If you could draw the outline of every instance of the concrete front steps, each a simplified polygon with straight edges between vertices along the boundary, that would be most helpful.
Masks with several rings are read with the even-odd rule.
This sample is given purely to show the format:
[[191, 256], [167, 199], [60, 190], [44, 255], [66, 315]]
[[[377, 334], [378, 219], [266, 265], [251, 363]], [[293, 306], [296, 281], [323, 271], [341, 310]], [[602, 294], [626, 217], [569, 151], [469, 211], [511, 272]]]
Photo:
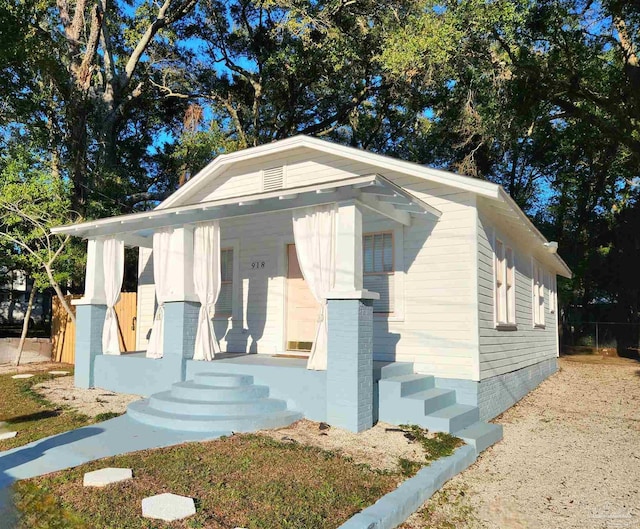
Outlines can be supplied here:
[[457, 403], [455, 391], [436, 387], [434, 376], [415, 374], [411, 363], [397, 363], [390, 365], [388, 369], [383, 368], [379, 382], [379, 420], [394, 424], [416, 424], [431, 431], [451, 433], [460, 438], [480, 452], [502, 439], [502, 426], [498, 424], [479, 422], [479, 407]]
[[154, 394], [150, 398], [134, 402], [128, 406], [127, 415], [139, 422], [152, 426], [175, 430], [194, 432], [248, 432], [262, 429], [282, 427], [302, 418], [302, 414], [288, 409], [285, 401], [269, 398], [269, 387], [254, 385], [252, 376], [235, 374], [203, 373], [195, 375], [193, 380], [173, 384], [170, 390]]

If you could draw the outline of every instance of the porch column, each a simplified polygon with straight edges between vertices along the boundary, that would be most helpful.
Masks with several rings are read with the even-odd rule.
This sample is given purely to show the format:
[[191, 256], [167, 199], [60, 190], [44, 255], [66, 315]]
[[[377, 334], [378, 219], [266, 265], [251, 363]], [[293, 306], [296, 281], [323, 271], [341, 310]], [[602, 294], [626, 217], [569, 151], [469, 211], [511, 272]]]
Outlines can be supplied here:
[[327, 422], [357, 433], [373, 426], [373, 301], [380, 295], [363, 290], [362, 263], [362, 213], [358, 201], [346, 201], [338, 204], [336, 232], [336, 275], [335, 288], [328, 296], [327, 404]]
[[104, 284], [103, 249], [104, 241], [100, 239], [92, 239], [88, 241], [86, 270], [85, 277], [85, 291], [83, 297], [72, 302], [76, 307], [76, 333], [74, 383], [78, 387], [87, 389], [94, 386], [94, 371], [95, 357], [102, 353], [102, 333], [106, 312], [106, 298]]
[[164, 336], [163, 357], [160, 361], [167, 367], [175, 381], [184, 381], [186, 373], [186, 360], [193, 358], [200, 304], [195, 293], [193, 278], [193, 226], [187, 225], [174, 229], [171, 235], [170, 252], [171, 287], [164, 305]]

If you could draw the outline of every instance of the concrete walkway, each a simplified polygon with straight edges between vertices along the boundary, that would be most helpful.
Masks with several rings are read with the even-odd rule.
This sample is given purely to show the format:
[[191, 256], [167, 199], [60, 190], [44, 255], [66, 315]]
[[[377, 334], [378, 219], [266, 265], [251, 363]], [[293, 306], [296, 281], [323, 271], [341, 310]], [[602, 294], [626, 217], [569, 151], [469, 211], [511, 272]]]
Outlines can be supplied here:
[[140, 450], [170, 446], [191, 441], [199, 441], [215, 439], [230, 432], [201, 433], [193, 432], [178, 432], [141, 424], [124, 415], [107, 421], [74, 430], [33, 442], [24, 446], [9, 450], [0, 453], [0, 520], [6, 521], [12, 516], [9, 491], [7, 487], [16, 480], [29, 478], [80, 465], [94, 460]]

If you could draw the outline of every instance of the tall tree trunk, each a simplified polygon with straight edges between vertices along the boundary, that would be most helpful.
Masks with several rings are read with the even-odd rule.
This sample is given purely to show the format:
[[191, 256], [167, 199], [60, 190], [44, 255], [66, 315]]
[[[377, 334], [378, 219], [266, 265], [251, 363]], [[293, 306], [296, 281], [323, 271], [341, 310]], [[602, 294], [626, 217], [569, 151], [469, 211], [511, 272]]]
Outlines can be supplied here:
[[117, 148], [119, 120], [114, 109], [110, 112], [102, 125], [101, 136], [103, 142], [101, 156], [101, 167], [100, 171], [108, 173], [113, 171], [118, 166], [117, 153]]
[[19, 344], [16, 358], [15, 363], [16, 366], [19, 366], [26, 338], [28, 331], [29, 323], [32, 312], [33, 305], [37, 289], [33, 285], [29, 296], [27, 310], [25, 314], [22, 328], [22, 332]]
[[78, 94], [80, 96], [69, 102], [70, 109], [68, 113], [69, 122], [71, 127], [69, 141], [69, 150], [71, 170], [71, 177], [73, 185], [72, 208], [82, 216], [86, 216], [87, 190], [88, 184], [86, 159], [87, 145], [87, 105], [82, 95]]
[[61, 303], [68, 315], [70, 320], [75, 324], [76, 320], [75, 316], [66, 300], [64, 295], [58, 283], [55, 279], [53, 275], [53, 271], [50, 266], [44, 265], [47, 275], [51, 285], [54, 289]]

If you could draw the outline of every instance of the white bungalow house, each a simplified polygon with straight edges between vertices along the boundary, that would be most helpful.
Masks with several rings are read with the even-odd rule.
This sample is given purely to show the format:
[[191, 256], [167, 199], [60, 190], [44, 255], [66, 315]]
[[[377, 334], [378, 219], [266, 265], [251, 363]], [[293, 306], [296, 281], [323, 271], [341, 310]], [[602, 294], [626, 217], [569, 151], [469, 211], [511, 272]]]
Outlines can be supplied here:
[[[500, 437], [500, 427], [482, 423], [504, 411], [557, 369], [558, 346], [556, 276], [570, 277], [570, 270], [557, 254], [557, 244], [547, 241], [501, 187], [491, 183], [304, 136], [296, 137], [220, 156], [154, 210], [62, 227], [53, 230], [89, 239], [85, 297], [77, 301], [76, 385], [152, 396], [129, 407], [131, 417], [159, 427], [206, 431], [246, 430], [285, 424], [302, 416], [358, 431], [368, 428], [378, 419], [393, 423], [417, 423], [431, 429], [454, 432], [484, 447]], [[140, 247], [136, 354], [120, 354], [112, 309], [121, 287], [124, 245]]]

